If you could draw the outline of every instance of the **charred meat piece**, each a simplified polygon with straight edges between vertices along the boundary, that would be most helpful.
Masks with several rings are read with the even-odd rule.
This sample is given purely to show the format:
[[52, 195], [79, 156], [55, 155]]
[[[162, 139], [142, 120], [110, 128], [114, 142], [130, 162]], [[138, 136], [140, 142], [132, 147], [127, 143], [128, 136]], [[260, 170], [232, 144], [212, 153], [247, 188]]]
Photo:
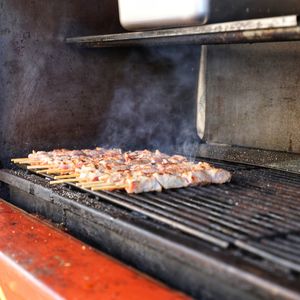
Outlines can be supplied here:
[[170, 189], [186, 187], [189, 185], [188, 179], [184, 177], [179, 175], [167, 174], [154, 174], [154, 176], [155, 178], [164, 189]]
[[127, 193], [137, 193], [150, 192], [157, 191], [155, 192], [160, 192], [162, 191], [162, 187], [159, 183], [154, 177], [140, 176], [138, 178], [134, 178], [130, 179], [127, 181], [128, 185], [125, 189]]
[[230, 182], [232, 176], [230, 172], [227, 171], [222, 169], [218, 169], [213, 167], [207, 163], [198, 163], [199, 164], [195, 165], [195, 168], [193, 169], [203, 171], [210, 177], [211, 181], [211, 183], [218, 184], [223, 184], [227, 182]]

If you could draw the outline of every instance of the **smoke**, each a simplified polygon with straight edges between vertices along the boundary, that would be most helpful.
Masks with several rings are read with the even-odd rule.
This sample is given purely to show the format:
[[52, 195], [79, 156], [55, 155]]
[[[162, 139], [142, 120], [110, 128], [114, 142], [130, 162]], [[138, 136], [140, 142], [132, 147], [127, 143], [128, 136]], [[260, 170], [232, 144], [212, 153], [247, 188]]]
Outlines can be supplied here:
[[119, 71], [122, 75], [121, 79], [114, 87], [113, 97], [107, 115], [104, 128], [101, 134], [101, 139], [108, 146], [119, 147], [125, 149], [157, 149], [170, 153], [181, 153], [191, 158], [195, 156], [199, 145], [199, 140], [196, 129], [196, 97], [200, 51], [199, 47], [189, 47], [182, 46], [178, 47], [134, 49], [130, 51]]

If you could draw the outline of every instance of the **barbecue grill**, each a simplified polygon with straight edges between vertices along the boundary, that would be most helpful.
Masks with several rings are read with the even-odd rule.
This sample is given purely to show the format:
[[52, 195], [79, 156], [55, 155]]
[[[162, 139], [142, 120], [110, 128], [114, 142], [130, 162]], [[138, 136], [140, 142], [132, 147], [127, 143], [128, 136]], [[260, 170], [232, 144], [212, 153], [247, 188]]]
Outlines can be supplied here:
[[[62, 5], [58, 0], [43, 5], [48, 9], [42, 10], [37, 0], [29, 7], [24, 0], [14, 4], [4, 0], [3, 8], [6, 18], [0, 17], [3, 47], [0, 51], [1, 74], [0, 117], [2, 150], [0, 157], [3, 167], [0, 171], [0, 197], [29, 212], [40, 215], [55, 223], [62, 224], [72, 235], [181, 291], [200, 299], [300, 299], [300, 140], [298, 134], [300, 129], [299, 82], [300, 28], [298, 22], [300, 8], [295, 1], [287, 1], [284, 5], [253, 2], [243, 6], [227, 1], [231, 9], [227, 14], [221, 13], [223, 2], [212, 1], [209, 25], [127, 33], [120, 27], [117, 18], [117, 1], [92, 2], [83, 9], [81, 0]], [[10, 163], [12, 157], [24, 157], [33, 150], [50, 150], [56, 148], [91, 148], [96, 146], [121, 147], [128, 150], [139, 149], [159, 149], [168, 153], [180, 153], [196, 161], [205, 161], [217, 167], [229, 170], [233, 175], [231, 183], [131, 195], [123, 191], [103, 192], [80, 188], [71, 182], [55, 186], [50, 185], [51, 175], [38, 173]], [[59, 13], [56, 20], [50, 17], [51, 12]]]

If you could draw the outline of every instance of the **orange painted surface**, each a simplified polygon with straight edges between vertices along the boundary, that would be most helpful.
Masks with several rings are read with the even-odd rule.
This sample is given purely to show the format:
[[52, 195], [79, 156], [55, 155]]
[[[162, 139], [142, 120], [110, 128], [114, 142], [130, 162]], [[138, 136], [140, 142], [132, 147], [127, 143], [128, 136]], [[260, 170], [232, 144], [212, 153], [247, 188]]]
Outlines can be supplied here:
[[63, 232], [27, 214], [1, 200], [0, 202], [0, 300], [27, 299], [58, 299], [62, 298], [71, 299], [103, 299], [108, 300], [129, 299], [133, 300], [188, 299], [187, 297], [166, 287], [100, 252], [82, 243]]

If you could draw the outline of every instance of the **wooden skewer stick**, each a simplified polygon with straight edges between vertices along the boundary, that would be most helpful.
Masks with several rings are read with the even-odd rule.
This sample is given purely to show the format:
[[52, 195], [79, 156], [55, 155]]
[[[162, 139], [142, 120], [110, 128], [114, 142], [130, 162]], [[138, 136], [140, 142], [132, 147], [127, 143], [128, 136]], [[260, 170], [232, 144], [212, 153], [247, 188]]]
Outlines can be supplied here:
[[74, 172], [74, 170], [62, 169], [50, 169], [45, 173], [50, 174], [59, 174], [63, 175], [62, 174]]
[[90, 189], [94, 187], [103, 186], [103, 185], [107, 186], [108, 184], [109, 183], [101, 182], [96, 183], [98, 184], [93, 184], [83, 185], [80, 183], [76, 185], [80, 187], [82, 188], [89, 189]]
[[49, 168], [47, 169], [53, 168], [53, 165], [30, 165], [32, 166], [27, 166], [28, 171], [29, 170], [40, 169], [44, 169]]
[[[76, 185], [83, 187], [87, 187], [86, 188], [95, 186], [105, 183], [105, 181], [94, 181], [90, 182], [83, 182]], [[106, 184], [107, 186], [107, 183]]]
[[31, 162], [36, 163], [43, 163], [39, 160], [30, 158], [18, 158], [20, 159], [16, 158], [18, 159], [11, 159], [12, 162], [17, 163]]
[[35, 171], [35, 173], [40, 174], [46, 174], [46, 172], [50, 169], [43, 169], [45, 170], [41, 170]]
[[56, 184], [69, 183], [78, 182], [81, 180], [77, 179], [73, 178], [74, 179], [64, 179], [52, 181], [50, 181], [51, 186], [52, 185]]
[[31, 160], [27, 159], [29, 160], [15, 161], [12, 160], [13, 163], [18, 164], [38, 164], [42, 162], [38, 161], [35, 161]]
[[104, 183], [98, 182], [98, 184], [91, 185], [89, 186], [81, 186], [82, 188], [91, 189], [97, 188], [100, 187], [107, 187], [114, 186], [116, 185], [112, 183], [102, 182]]
[[24, 161], [33, 160], [31, 159], [27, 157], [28, 158], [15, 158], [10, 160], [13, 162], [20, 162]]
[[35, 171], [35, 173], [40, 174], [47, 174], [47, 171], [49, 171], [49, 169], [43, 169], [45, 170], [41, 170]]
[[73, 178], [76, 178], [80, 175], [75, 173], [74, 174], [62, 175], [58, 176], [54, 176], [55, 181], [56, 180], [61, 179]]
[[23, 165], [27, 165], [25, 166], [31, 165], [34, 163], [30, 161], [25, 161], [23, 162], [16, 162], [13, 164]]
[[[36, 161], [27, 161], [25, 162], [25, 161], [17, 164], [27, 164], [32, 166], [33, 165], [42, 165], [43, 163], [44, 162]], [[45, 166], [47, 166], [46, 164]]]
[[35, 173], [40, 174], [62, 174], [71, 173], [70, 171], [66, 172], [61, 171], [61, 169], [48, 168], [48, 169], [39, 170], [35, 171]]
[[[35, 173], [40, 174], [60, 174], [57, 169], [50, 168], [49, 170], [49, 168], [47, 169], [35, 171]], [[63, 174], [62, 172], [61, 174]]]
[[92, 191], [108, 191], [119, 190], [124, 189], [129, 186], [127, 185], [107, 185], [109, 186], [104, 186], [94, 187], [93, 186]]

